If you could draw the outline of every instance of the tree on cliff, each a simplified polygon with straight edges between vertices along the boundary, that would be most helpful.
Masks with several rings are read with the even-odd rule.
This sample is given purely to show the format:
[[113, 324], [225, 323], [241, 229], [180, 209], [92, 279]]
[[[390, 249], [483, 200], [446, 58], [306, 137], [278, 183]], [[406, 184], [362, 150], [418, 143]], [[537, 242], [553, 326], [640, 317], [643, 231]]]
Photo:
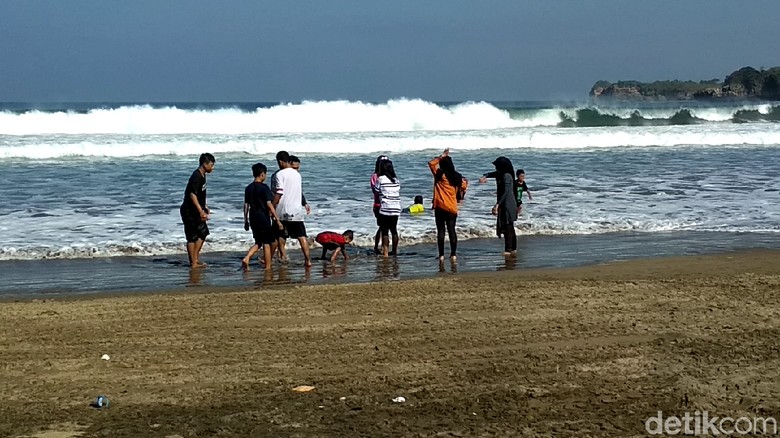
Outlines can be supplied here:
[[780, 67], [774, 67], [764, 72], [763, 97], [767, 99], [776, 100], [780, 100]]
[[761, 90], [763, 86], [763, 78], [761, 72], [751, 67], [744, 67], [727, 76], [724, 82], [723, 91], [735, 96], [757, 96], [761, 94]]
[[716, 79], [696, 82], [675, 80], [671, 81], [657, 81], [648, 83], [635, 81], [619, 81], [615, 83], [600, 80], [591, 88], [590, 95], [596, 97], [605, 97], [621, 99], [647, 99], [651, 100], [662, 99], [712, 99], [723, 98], [780, 100], [780, 67], [774, 67], [767, 70], [757, 70], [752, 67], [744, 67], [727, 75], [723, 83]]

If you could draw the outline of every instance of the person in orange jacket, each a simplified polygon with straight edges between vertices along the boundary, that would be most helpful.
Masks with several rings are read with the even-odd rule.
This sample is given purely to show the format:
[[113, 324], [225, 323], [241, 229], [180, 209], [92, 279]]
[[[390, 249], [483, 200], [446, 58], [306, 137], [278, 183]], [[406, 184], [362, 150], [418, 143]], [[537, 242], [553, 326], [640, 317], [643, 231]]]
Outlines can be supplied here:
[[428, 164], [434, 178], [433, 206], [436, 225], [439, 260], [444, 260], [444, 232], [446, 227], [449, 237], [451, 251], [450, 258], [456, 261], [457, 243], [457, 237], [455, 226], [457, 219], [459, 206], [464, 200], [469, 181], [456, 171], [452, 160], [449, 154], [449, 147], [441, 155], [431, 160]]

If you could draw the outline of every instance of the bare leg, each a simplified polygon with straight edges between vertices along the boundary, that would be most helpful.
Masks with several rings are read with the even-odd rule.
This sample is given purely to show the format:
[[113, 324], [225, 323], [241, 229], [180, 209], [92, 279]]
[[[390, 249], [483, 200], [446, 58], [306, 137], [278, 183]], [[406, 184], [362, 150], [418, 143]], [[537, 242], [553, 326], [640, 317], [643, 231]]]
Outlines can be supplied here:
[[259, 246], [255, 243], [248, 251], [246, 255], [242, 260], [242, 267], [244, 270], [248, 270], [251, 259], [257, 252], [259, 250]]
[[305, 259], [305, 265], [306, 267], [310, 267], [312, 266], [310, 254], [310, 250], [309, 246], [308, 241], [305, 237], [299, 237], [298, 240]]
[[326, 259], [326, 256], [327, 250], [324, 246], [322, 249], [322, 254], [321, 259], [324, 260]]
[[388, 235], [384, 231], [381, 238], [382, 242], [382, 254], [386, 259], [389, 255], [389, 239]]
[[263, 254], [265, 265], [265, 271], [268, 272], [272, 270], [272, 245], [267, 244], [263, 244]]
[[377, 255], [379, 252], [379, 245], [381, 237], [381, 229], [377, 229], [374, 240], [375, 244], [374, 247], [374, 251]]
[[393, 230], [392, 237], [392, 246], [393, 244], [392, 251], [392, 255], [396, 256], [399, 243], [399, 236], [396, 230]]
[[205, 242], [205, 239], [199, 239], [199, 240], [195, 242], [195, 251], [196, 261], [198, 266], [206, 266], [206, 264], [200, 261], [200, 256], [201, 250]]
[[191, 268], [196, 268], [205, 267], [207, 264], [200, 262], [199, 255], [205, 240], [200, 239], [195, 242], [188, 242], [187, 247], [188, 254]]
[[195, 252], [195, 242], [187, 242], [186, 246], [187, 250], [188, 260], [190, 266], [193, 267], [195, 264], [193, 258], [194, 260]]
[[278, 255], [277, 256], [278, 260], [282, 262], [286, 261], [286, 240], [283, 238], [279, 237], [276, 242], [275, 251]]

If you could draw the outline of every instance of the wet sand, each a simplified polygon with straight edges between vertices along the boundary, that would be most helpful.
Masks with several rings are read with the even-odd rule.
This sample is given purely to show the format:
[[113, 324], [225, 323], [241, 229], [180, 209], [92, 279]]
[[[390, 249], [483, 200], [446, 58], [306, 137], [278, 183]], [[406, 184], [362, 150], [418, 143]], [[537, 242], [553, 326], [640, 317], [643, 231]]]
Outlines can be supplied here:
[[[349, 247], [350, 259], [346, 262], [340, 259], [334, 262], [315, 260], [312, 269], [305, 271], [300, 249], [288, 248], [291, 262], [285, 265], [275, 264], [273, 275], [268, 275], [254, 262], [250, 272], [243, 272], [240, 264], [245, 252], [206, 252], [202, 258], [210, 265], [204, 270], [190, 271], [186, 266], [186, 251], [172, 255], [112, 257], [78, 259], [0, 260], [0, 301], [37, 298], [64, 298], [77, 295], [98, 295], [108, 293], [128, 293], [171, 290], [184, 288], [203, 289], [225, 288], [234, 290], [282, 285], [355, 283], [426, 278], [473, 272], [571, 267], [641, 258], [712, 254], [748, 249], [765, 249], [780, 250], [780, 244], [775, 233], [729, 233], [679, 231], [664, 233], [646, 233], [636, 232], [552, 236], [520, 235], [518, 243], [518, 257], [502, 258], [503, 240], [495, 238], [461, 240], [457, 266], [438, 264], [436, 244], [423, 244], [401, 247], [397, 258], [384, 259], [375, 255], [369, 248]], [[322, 249], [315, 248], [312, 255], [319, 256]]]
[[[635, 260], [575, 268], [469, 273], [412, 280], [358, 284], [282, 285], [234, 292], [203, 288], [164, 293], [31, 300], [0, 303], [0, 436], [108, 436], [113, 437], [270, 436], [645, 436], [644, 420], [662, 410], [668, 416], [706, 410], [717, 416], [780, 416], [780, 252], [764, 250], [714, 255]], [[88, 406], [101, 393], [112, 401], [108, 410]], [[312, 392], [292, 392], [297, 385], [315, 386]], [[391, 401], [402, 395], [404, 404]]]

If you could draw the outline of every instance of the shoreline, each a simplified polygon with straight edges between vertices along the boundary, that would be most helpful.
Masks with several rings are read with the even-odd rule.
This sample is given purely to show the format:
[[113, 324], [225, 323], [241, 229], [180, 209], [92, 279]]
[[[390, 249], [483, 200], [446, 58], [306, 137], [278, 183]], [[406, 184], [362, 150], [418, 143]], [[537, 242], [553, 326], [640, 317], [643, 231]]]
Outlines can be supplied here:
[[[1, 436], [273, 436], [470, 436], [475, 435], [644, 436], [644, 421], [662, 410], [667, 416], [705, 410], [721, 416], [780, 416], [780, 295], [780, 250], [751, 250], [724, 254], [640, 259], [579, 267], [479, 272], [409, 280], [353, 284], [310, 284], [239, 291], [196, 287], [177, 293], [145, 293], [0, 303], [0, 354], [4, 359], [0, 377], [0, 431]], [[109, 410], [88, 407], [99, 393], [112, 400]], [[312, 392], [298, 393], [290, 390], [299, 385], [315, 386]], [[406, 403], [391, 401], [402, 395]]]
[[[445, 270], [436, 275], [418, 276], [391, 281], [398, 284], [453, 279], [457, 278], [469, 281], [489, 279], [499, 276], [508, 276], [516, 280], [541, 281], [572, 280], [592, 280], [596, 281], [655, 280], [671, 277], [691, 275], [690, 263], [708, 263], [696, 272], [697, 277], [706, 278], [743, 273], [747, 270], [758, 275], [771, 275], [780, 271], [780, 266], [776, 269], [771, 263], [755, 262], [763, 258], [780, 260], [780, 249], [754, 248], [750, 249], [692, 255], [664, 256], [653, 256], [562, 267], [554, 266], [519, 269], [504, 269], [451, 272], [451, 261], [445, 260]], [[294, 289], [334, 286], [368, 286], [373, 282], [353, 281], [343, 278], [333, 283], [285, 282], [268, 282], [260, 284], [173, 287], [165, 289], [146, 289], [129, 292], [124, 290], [103, 291], [92, 294], [73, 294], [41, 296], [0, 296], [0, 306], [6, 303], [73, 302], [131, 297], [147, 297], [195, 294], [199, 295], [236, 294]], [[260, 269], [256, 269], [261, 274], [265, 273]]]
[[[476, 272], [488, 272], [583, 266], [626, 260], [688, 255], [720, 254], [743, 250], [780, 249], [780, 242], [774, 233], [749, 233], [669, 232], [665, 233], [612, 233], [608, 234], [547, 236], [519, 235], [517, 256], [506, 258], [500, 254], [502, 242], [498, 239], [471, 239], [459, 242], [458, 262], [454, 265], [448, 260], [441, 266], [436, 259], [437, 252], [435, 244], [423, 244], [401, 247], [399, 256], [384, 260], [365, 248], [349, 247], [350, 261], [339, 260], [334, 263], [314, 260], [314, 266], [308, 271], [303, 268], [300, 252], [297, 248], [288, 248], [292, 262], [287, 265], [276, 264], [270, 276], [254, 262], [251, 271], [244, 272], [239, 268], [243, 252], [213, 252], [204, 254], [204, 260], [210, 265], [204, 270], [190, 270], [185, 264], [185, 253], [163, 256], [116, 257], [85, 259], [21, 260], [0, 262], [0, 276], [5, 280], [0, 286], [0, 301], [54, 298], [63, 298], [71, 296], [173, 291], [206, 288], [249, 289], [276, 285], [366, 283], [435, 277]], [[311, 254], [318, 255], [320, 250], [316, 249]]]

